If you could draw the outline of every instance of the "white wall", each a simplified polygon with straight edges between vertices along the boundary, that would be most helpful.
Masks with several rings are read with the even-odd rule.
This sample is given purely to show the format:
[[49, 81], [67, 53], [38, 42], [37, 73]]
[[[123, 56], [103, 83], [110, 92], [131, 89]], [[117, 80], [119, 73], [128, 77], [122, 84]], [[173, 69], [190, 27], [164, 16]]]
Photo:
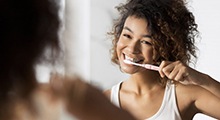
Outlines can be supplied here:
[[218, 64], [220, 57], [218, 53], [220, 50], [220, 46], [219, 48], [220, 42], [219, 36], [220, 26], [220, 9], [219, 4], [220, 6], [220, 1], [218, 0], [211, 0], [207, 1], [197, 0], [193, 0], [192, 5], [193, 9], [194, 7], [194, 12], [196, 19], [197, 22], [199, 26], [199, 30], [201, 31], [201, 37], [202, 37], [201, 41], [198, 46], [199, 46], [200, 54], [198, 61], [197, 67], [198, 69], [199, 70], [206, 73], [210, 75], [218, 80], [220, 80], [220, 76], [219, 71], [220, 64]]
[[[220, 45], [219, 33], [220, 29], [220, 9], [219, 4], [220, 6], [220, 1], [218, 0], [211, 0], [207, 1], [199, 0], [191, 0], [190, 2], [192, 6], [192, 10], [194, 13], [199, 28], [198, 28], [201, 33], [201, 35], [202, 39], [201, 39], [200, 43], [198, 43], [199, 52], [199, 56], [197, 65], [196, 69], [200, 71], [208, 74], [214, 78], [218, 80], [220, 80], [220, 76], [219, 71], [220, 64], [218, 64], [220, 58], [219, 53], [220, 49], [219, 45]], [[212, 120], [212, 118], [205, 116], [200, 114], [195, 117], [195, 120]]]
[[91, 72], [90, 70], [91, 74], [92, 83], [93, 83], [102, 89], [106, 89], [111, 87], [112, 85], [125, 78], [125, 74], [122, 74], [118, 68], [118, 67], [112, 64], [110, 59], [110, 55], [111, 41], [112, 40], [108, 39], [107, 33], [111, 30], [113, 19], [115, 19], [117, 15], [117, 10], [113, 8], [120, 3], [118, 2], [123, 0], [91, 0], [91, 29]]

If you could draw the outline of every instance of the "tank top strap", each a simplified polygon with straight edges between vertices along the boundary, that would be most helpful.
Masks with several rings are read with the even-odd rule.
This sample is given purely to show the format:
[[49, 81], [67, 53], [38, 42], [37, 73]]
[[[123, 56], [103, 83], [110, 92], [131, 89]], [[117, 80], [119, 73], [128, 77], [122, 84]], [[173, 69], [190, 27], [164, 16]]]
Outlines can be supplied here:
[[112, 87], [111, 89], [111, 93], [110, 98], [111, 102], [116, 105], [116, 106], [120, 108], [119, 95], [119, 90], [122, 83], [122, 81]]

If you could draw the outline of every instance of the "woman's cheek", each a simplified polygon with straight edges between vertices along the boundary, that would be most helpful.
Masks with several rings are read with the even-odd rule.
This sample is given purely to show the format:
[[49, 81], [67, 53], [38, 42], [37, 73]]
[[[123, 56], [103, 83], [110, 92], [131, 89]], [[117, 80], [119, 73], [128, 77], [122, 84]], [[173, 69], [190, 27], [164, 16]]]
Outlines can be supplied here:
[[120, 53], [121, 48], [123, 48], [123, 43], [119, 42], [121, 41], [119, 40], [116, 47], [117, 54]]
[[155, 61], [157, 56], [154, 56], [157, 54], [154, 54], [154, 51], [149, 49], [150, 50], [148, 50], [142, 53], [145, 53], [144, 57], [145, 55], [145, 60], [149, 62], [150, 63], [154, 63], [154, 59]]

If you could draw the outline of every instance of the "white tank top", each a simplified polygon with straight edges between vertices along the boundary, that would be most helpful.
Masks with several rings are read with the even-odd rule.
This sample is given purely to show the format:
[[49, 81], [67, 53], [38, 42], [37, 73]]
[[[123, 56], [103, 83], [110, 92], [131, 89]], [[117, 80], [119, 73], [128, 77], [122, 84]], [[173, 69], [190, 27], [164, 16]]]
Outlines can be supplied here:
[[[180, 114], [178, 109], [177, 107], [176, 98], [175, 89], [175, 85], [170, 82], [167, 82], [163, 99], [162, 103], [159, 109], [156, 114], [155, 114], [149, 118], [145, 119], [146, 120], [181, 120]], [[112, 87], [111, 92], [111, 96], [110, 98], [112, 103], [113, 103], [120, 108], [119, 95], [120, 85], [123, 83], [121, 82]]]

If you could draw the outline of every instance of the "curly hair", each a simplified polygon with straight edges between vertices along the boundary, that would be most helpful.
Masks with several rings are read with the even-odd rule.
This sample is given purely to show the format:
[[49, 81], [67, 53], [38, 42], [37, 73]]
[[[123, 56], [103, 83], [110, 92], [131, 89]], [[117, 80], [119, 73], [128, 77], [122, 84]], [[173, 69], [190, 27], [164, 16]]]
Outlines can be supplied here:
[[121, 4], [116, 7], [119, 12], [121, 17], [115, 21], [113, 28], [109, 35], [113, 36], [113, 48], [111, 49], [112, 55], [112, 62], [118, 64], [118, 57], [116, 51], [117, 43], [119, 39], [121, 33], [126, 19], [130, 16], [134, 16], [138, 18], [142, 18], [147, 20], [148, 24], [148, 29], [152, 35], [153, 43], [153, 47], [156, 52], [160, 57], [154, 62], [160, 62], [164, 60], [169, 61], [176, 61], [178, 60], [186, 64], [190, 64], [192, 57], [197, 58], [196, 53], [195, 39], [198, 35], [197, 25], [195, 22], [194, 15], [187, 9], [185, 1], [181, 0], [130, 0], [125, 4]]

